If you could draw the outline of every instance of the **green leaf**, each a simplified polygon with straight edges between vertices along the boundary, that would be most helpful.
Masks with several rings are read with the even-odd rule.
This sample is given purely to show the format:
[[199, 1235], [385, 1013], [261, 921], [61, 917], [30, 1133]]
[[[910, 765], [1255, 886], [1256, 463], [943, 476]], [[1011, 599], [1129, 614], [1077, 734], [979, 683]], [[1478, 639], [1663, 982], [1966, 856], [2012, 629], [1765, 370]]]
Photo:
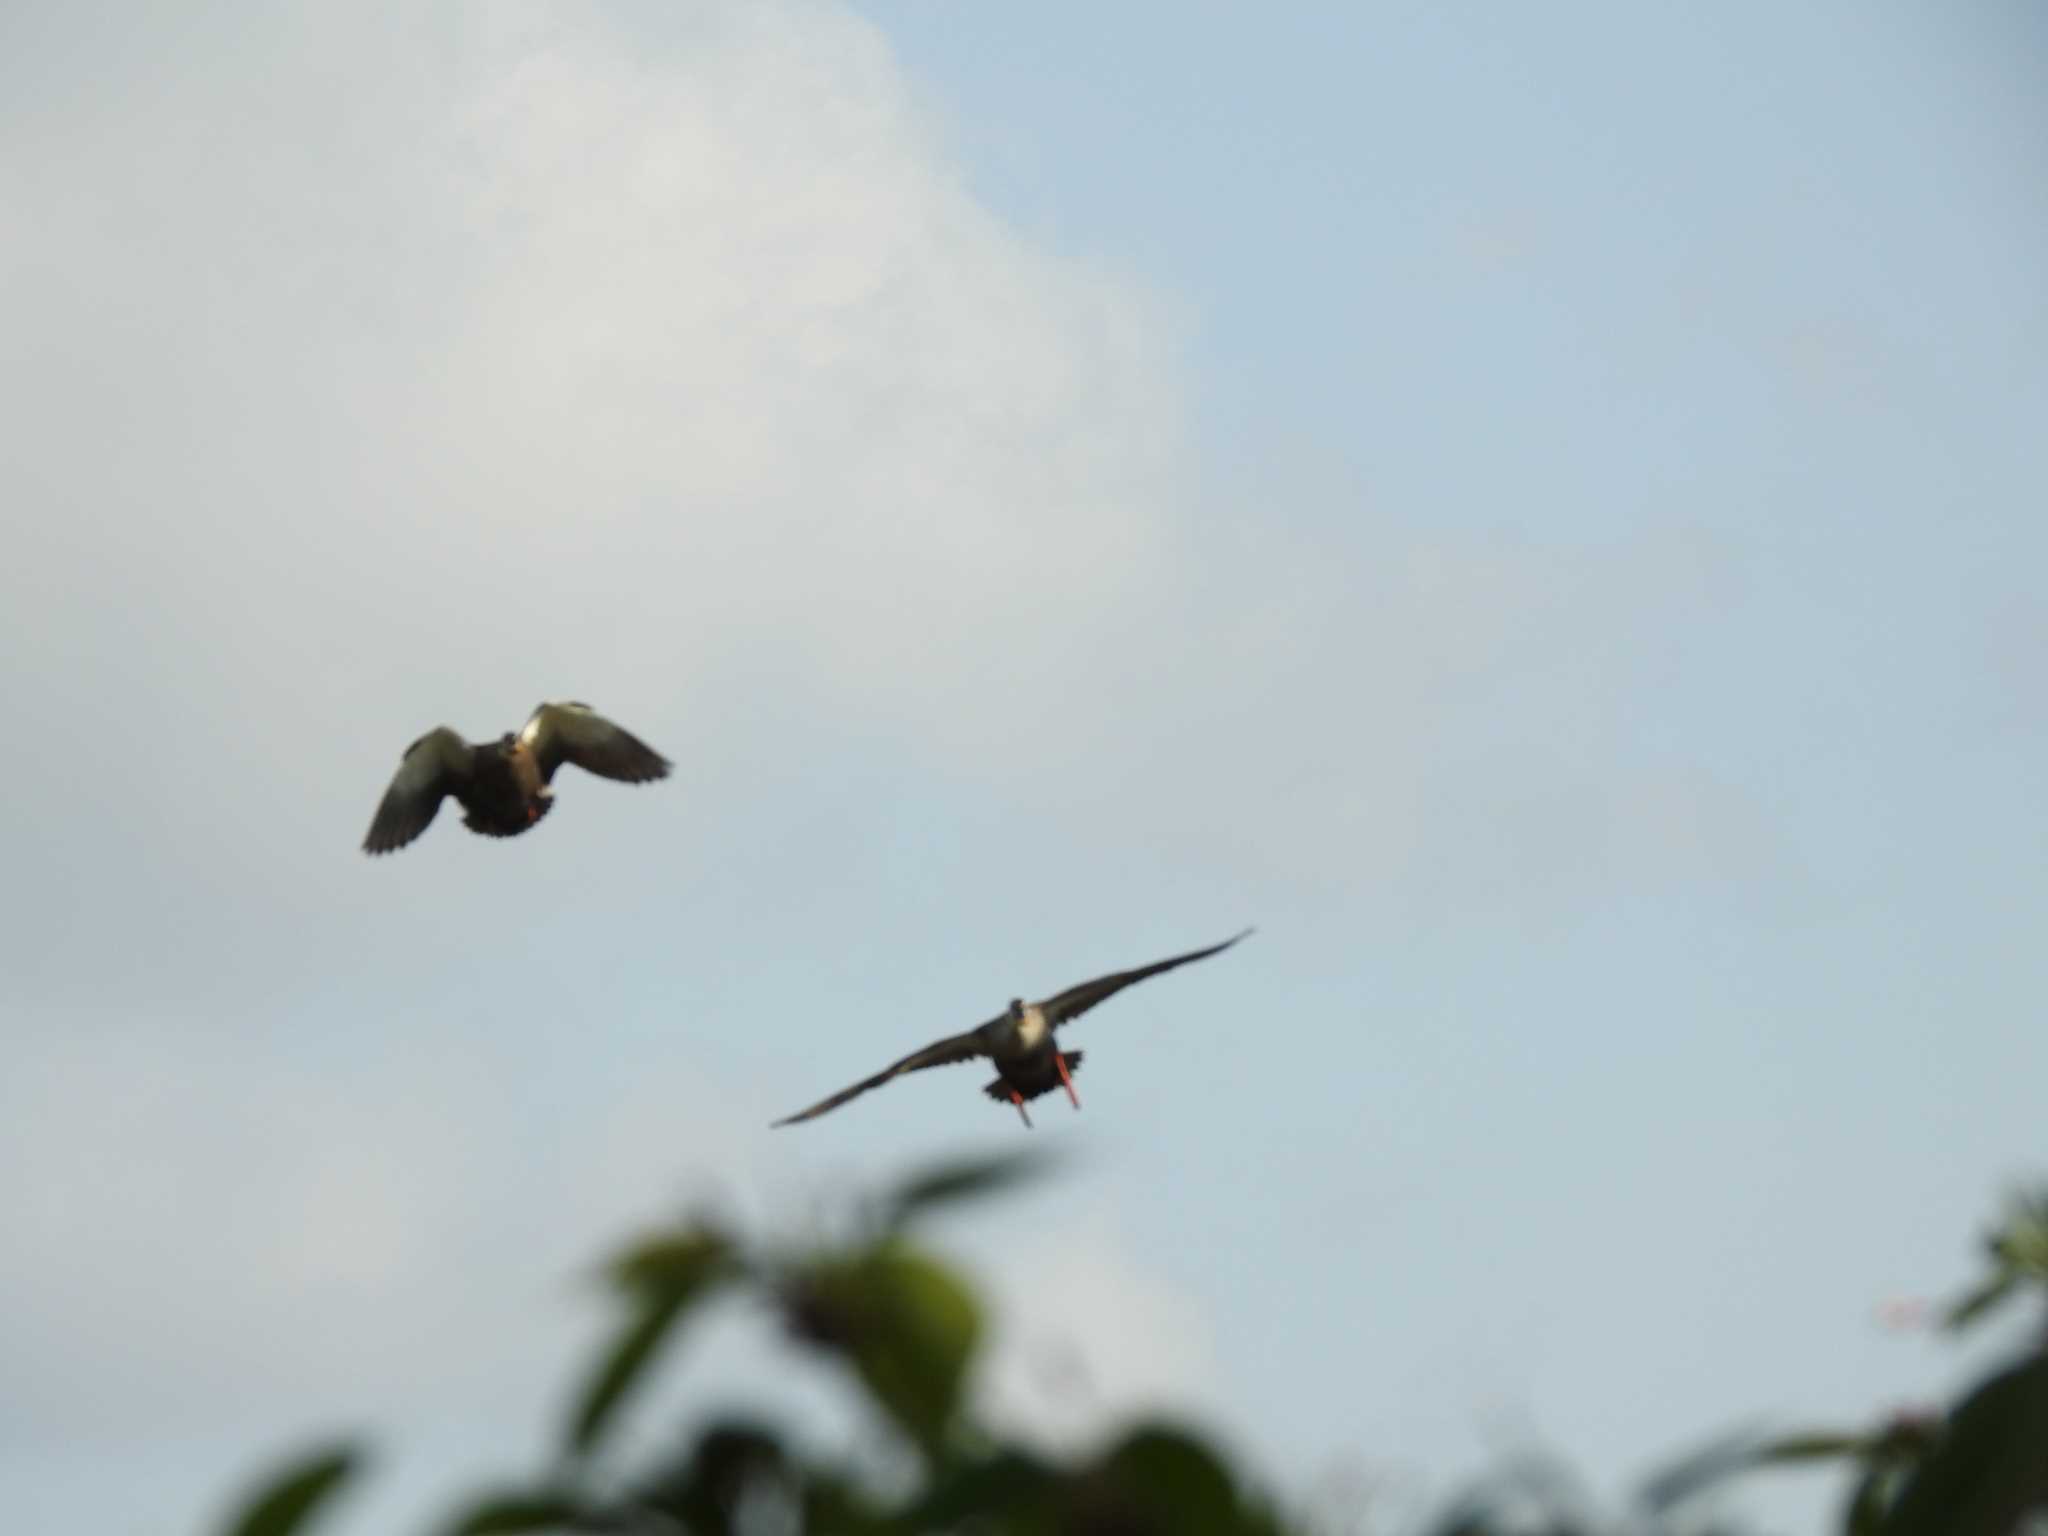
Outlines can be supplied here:
[[224, 1529], [232, 1536], [294, 1536], [359, 1467], [362, 1457], [356, 1448], [343, 1444], [330, 1447], [294, 1462], [252, 1496]]
[[820, 1263], [798, 1278], [785, 1299], [793, 1333], [843, 1355], [855, 1369], [872, 1397], [924, 1450], [934, 1451], [947, 1435], [980, 1332], [980, 1316], [972, 1292], [953, 1272], [902, 1243], [888, 1241], [851, 1259]]
[[1876, 1529], [1884, 1536], [2009, 1536], [2025, 1511], [2048, 1498], [2048, 1356], [2036, 1355], [1984, 1382], [1951, 1413], [1946, 1427], [1907, 1475], [1888, 1514]]
[[1871, 1451], [1874, 1442], [1867, 1435], [1832, 1432], [1810, 1432], [1784, 1436], [1757, 1446], [1750, 1459], [1757, 1465], [1777, 1465], [1865, 1456]]
[[952, 1530], [977, 1518], [1001, 1513], [1010, 1525], [1035, 1515], [1044, 1520], [1061, 1480], [1045, 1463], [1018, 1451], [1006, 1451], [995, 1456], [954, 1464], [936, 1479], [925, 1497], [903, 1517], [905, 1525], [917, 1531]]
[[447, 1528], [447, 1536], [515, 1536], [519, 1533], [562, 1530], [573, 1526], [584, 1515], [580, 1501], [566, 1493], [539, 1491], [534, 1493], [501, 1495], [484, 1498]]
[[607, 1276], [616, 1287], [631, 1295], [681, 1294], [694, 1295], [716, 1281], [729, 1277], [736, 1262], [732, 1241], [715, 1230], [700, 1226], [646, 1238], [614, 1257], [606, 1266]]
[[700, 1431], [693, 1445], [680, 1446], [665, 1465], [643, 1483], [629, 1501], [633, 1507], [659, 1512], [689, 1532], [727, 1531], [750, 1501], [762, 1495], [793, 1495], [798, 1471], [774, 1428], [753, 1419], [731, 1418], [711, 1422]]
[[1140, 1428], [1113, 1449], [1084, 1481], [1063, 1523], [1070, 1528], [1158, 1532], [1162, 1536], [1231, 1536], [1250, 1529], [1231, 1475], [1210, 1447], [1183, 1430], [1156, 1425]]
[[1950, 1307], [1943, 1320], [1943, 1326], [1952, 1331], [1964, 1329], [1985, 1316], [2016, 1291], [2022, 1280], [2021, 1272], [2015, 1268], [2007, 1267]]
[[1658, 1470], [1642, 1482], [1638, 1498], [1645, 1508], [1660, 1515], [1673, 1510], [1736, 1473], [1760, 1463], [1765, 1448], [1752, 1432], [1745, 1430], [1725, 1435]]
[[1044, 1175], [1055, 1159], [1043, 1154], [1007, 1153], [982, 1159], [966, 1160], [943, 1166], [906, 1182], [887, 1199], [885, 1226], [893, 1229], [930, 1208], [1001, 1191]]
[[2002, 1258], [2036, 1279], [2048, 1278], [2048, 1198], [2037, 1196], [2016, 1201], [2014, 1214], [1995, 1245]]
[[890, 1245], [876, 1252], [862, 1267], [859, 1283], [866, 1289], [872, 1308], [869, 1325], [857, 1339], [852, 1358], [870, 1390], [897, 1421], [925, 1444], [939, 1443], [956, 1408], [980, 1332], [980, 1315], [972, 1292], [950, 1269], [909, 1249]]
[[586, 1456], [594, 1451], [618, 1408], [645, 1372], [681, 1317], [738, 1271], [733, 1249], [725, 1236], [701, 1226], [644, 1240], [616, 1257], [606, 1268], [610, 1280], [637, 1305], [592, 1373], [578, 1399], [566, 1441], [572, 1453]]
[[1845, 1512], [1844, 1536], [1877, 1536], [1900, 1475], [1897, 1465], [1878, 1460], [1871, 1462], [1855, 1486]]
[[801, 1496], [802, 1518], [799, 1529], [808, 1532], [828, 1532], [835, 1536], [905, 1536], [906, 1530], [922, 1532], [930, 1527], [909, 1525], [879, 1508], [873, 1496], [861, 1486], [859, 1480], [828, 1471], [813, 1469], [803, 1481]]
[[579, 1397], [568, 1436], [568, 1448], [576, 1455], [590, 1455], [597, 1447], [618, 1408], [651, 1363], [663, 1342], [686, 1308], [686, 1295], [656, 1295], [646, 1300], [603, 1355]]

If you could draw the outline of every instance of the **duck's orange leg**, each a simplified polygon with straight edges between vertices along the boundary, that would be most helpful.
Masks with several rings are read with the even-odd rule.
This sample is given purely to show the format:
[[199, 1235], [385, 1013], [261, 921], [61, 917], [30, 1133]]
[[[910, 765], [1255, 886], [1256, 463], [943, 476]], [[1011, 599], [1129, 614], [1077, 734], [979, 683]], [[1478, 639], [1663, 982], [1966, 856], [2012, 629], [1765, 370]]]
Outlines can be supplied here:
[[1009, 1094], [1010, 1101], [1015, 1105], [1027, 1129], [1032, 1128], [1032, 1123], [1021, 1094], [1013, 1087]]
[[1063, 1053], [1056, 1051], [1054, 1057], [1059, 1076], [1073, 1105], [1077, 1110], [1081, 1107]]

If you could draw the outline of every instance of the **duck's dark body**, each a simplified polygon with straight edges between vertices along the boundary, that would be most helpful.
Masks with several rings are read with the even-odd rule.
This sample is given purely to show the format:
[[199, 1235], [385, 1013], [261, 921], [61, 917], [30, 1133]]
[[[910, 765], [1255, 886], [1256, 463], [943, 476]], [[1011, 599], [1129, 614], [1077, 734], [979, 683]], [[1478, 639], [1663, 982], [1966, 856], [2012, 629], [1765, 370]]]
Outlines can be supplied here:
[[[1055, 1051], [1048, 1042], [1041, 1055], [1024, 1061], [998, 1062], [999, 1077], [984, 1087], [983, 1092], [998, 1103], [1013, 1103], [1020, 1099], [1027, 1102], [1041, 1096], [1061, 1090], [1063, 1085], [1055, 1060]], [[1085, 1053], [1079, 1049], [1063, 1052], [1068, 1075], [1076, 1075]]]
[[553, 805], [532, 753], [509, 734], [498, 742], [471, 747], [470, 776], [466, 784], [457, 785], [451, 792], [464, 810], [464, 826], [482, 835], [501, 838], [519, 835], [535, 825]]

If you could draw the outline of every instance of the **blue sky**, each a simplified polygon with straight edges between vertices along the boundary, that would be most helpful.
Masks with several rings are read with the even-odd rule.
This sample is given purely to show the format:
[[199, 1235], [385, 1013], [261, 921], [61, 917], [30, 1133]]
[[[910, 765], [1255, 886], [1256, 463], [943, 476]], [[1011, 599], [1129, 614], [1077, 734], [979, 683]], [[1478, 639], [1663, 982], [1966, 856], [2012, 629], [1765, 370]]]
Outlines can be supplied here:
[[[1035, 1139], [1074, 1154], [1075, 1181], [941, 1232], [1004, 1302], [992, 1408], [1055, 1438], [1161, 1398], [1193, 1403], [1293, 1489], [1354, 1472], [1398, 1515], [1533, 1433], [1609, 1487], [1730, 1422], [1852, 1418], [1941, 1392], [1967, 1361], [1873, 1321], [1884, 1299], [1953, 1285], [2000, 1190], [2038, 1169], [2044, 735], [2048, 199], [2038, 175], [2046, 30], [2028, 8], [1566, 6], [1503, 17], [1427, 7], [965, 7], [240, 7], [141, 21], [112, 6], [14, 6], [0, 23], [0, 520], [1, 691], [19, 718], [0, 905], [9, 1071], [0, 1082], [0, 1208], [19, 1260], [0, 1273], [0, 1479], [45, 1532], [188, 1529], [266, 1449], [339, 1426], [381, 1429], [395, 1456], [347, 1529], [380, 1529], [538, 1436], [593, 1311], [573, 1278], [624, 1227], [710, 1193], [776, 1230], [893, 1171], [1023, 1134], [957, 1078], [931, 1073], [787, 1133], [765, 1122], [1000, 1004], [1259, 924], [1256, 940], [1088, 1017], [1082, 1114], [1049, 1108]], [[545, 829], [499, 846], [444, 825], [390, 861], [353, 851], [400, 747], [428, 725], [504, 730], [543, 695], [591, 698], [678, 760], [657, 790], [570, 782]], [[737, 1318], [649, 1415], [786, 1397], [784, 1356]], [[1814, 1479], [1759, 1485], [1742, 1506], [1808, 1529], [1833, 1492]], [[1051, 1393], [1042, 1362], [1075, 1350], [1092, 1365], [1081, 1400]]]

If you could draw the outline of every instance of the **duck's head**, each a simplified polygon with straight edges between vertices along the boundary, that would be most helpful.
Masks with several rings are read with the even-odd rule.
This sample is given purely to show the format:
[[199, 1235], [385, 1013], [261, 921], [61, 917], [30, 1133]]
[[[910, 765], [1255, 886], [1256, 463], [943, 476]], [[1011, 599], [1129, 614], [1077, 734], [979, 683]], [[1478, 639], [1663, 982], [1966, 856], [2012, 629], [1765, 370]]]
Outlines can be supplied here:
[[1026, 1004], [1021, 998], [1012, 998], [1008, 1006], [1008, 1017], [1014, 1022], [1023, 1020]]

